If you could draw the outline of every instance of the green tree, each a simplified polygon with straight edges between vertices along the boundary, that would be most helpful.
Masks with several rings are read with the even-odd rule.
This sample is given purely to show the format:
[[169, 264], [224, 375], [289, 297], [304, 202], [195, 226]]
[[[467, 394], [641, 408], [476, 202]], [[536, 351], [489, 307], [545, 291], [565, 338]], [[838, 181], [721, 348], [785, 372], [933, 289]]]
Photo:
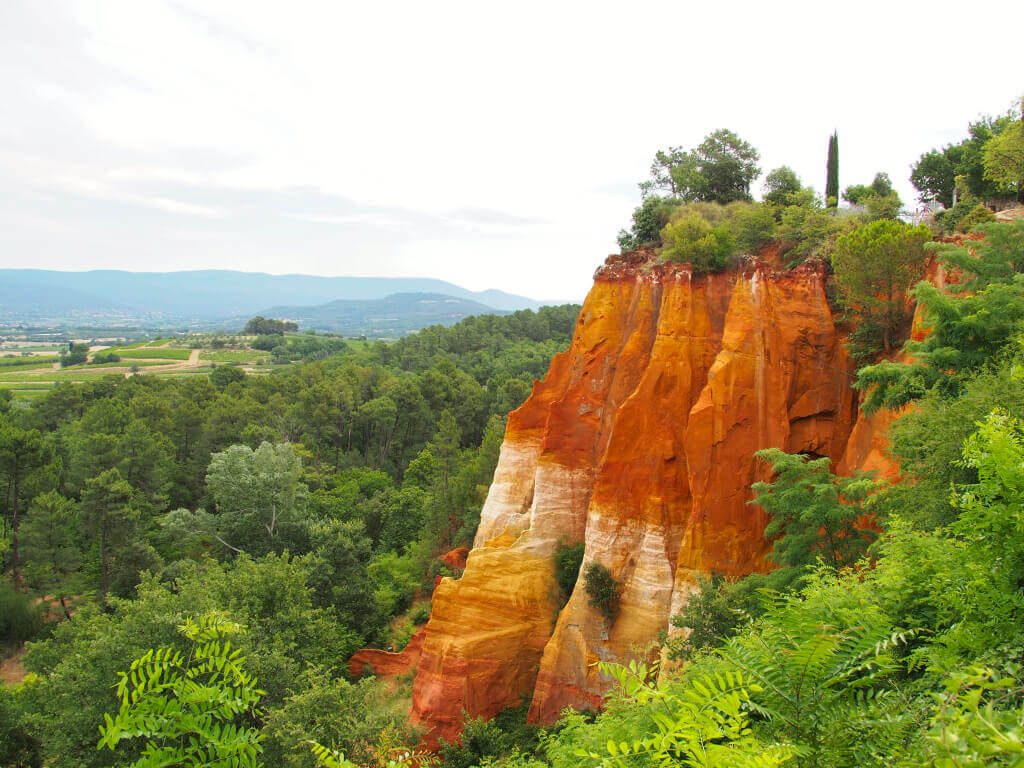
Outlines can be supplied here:
[[[750, 200], [750, 186], [761, 172], [758, 166], [759, 154], [751, 144], [741, 139], [734, 133], [726, 129], [719, 129], [708, 135], [693, 152], [694, 160], [692, 169], [686, 162], [673, 167], [673, 176], [680, 185], [682, 199], [717, 202], [724, 204], [740, 200]], [[696, 184], [694, 178], [700, 178]]]
[[87, 362], [89, 349], [88, 344], [80, 343], [70, 342], [67, 351], [61, 353], [60, 358], [60, 363], [62, 367], [66, 367], [83, 364]]
[[133, 490], [116, 469], [110, 469], [95, 478], [86, 481], [81, 501], [82, 516], [87, 539], [98, 547], [99, 564], [101, 575], [100, 592], [104, 597], [111, 591], [112, 581], [116, 581], [117, 591], [122, 592], [133, 584], [140, 565], [148, 568], [156, 562], [155, 554], [142, 543], [138, 529], [139, 514], [132, 504]]
[[313, 741], [344, 753], [361, 765], [377, 765], [378, 741], [383, 733], [397, 736], [403, 743], [406, 736], [406, 715], [387, 694], [382, 683], [373, 677], [364, 678], [354, 683], [332, 676], [321, 668], [314, 667], [302, 673], [296, 693], [288, 698], [284, 705], [269, 712], [266, 719], [264, 753], [267, 764], [282, 768], [307, 768], [309, 764], [309, 744]]
[[875, 536], [872, 526], [861, 523], [870, 517], [866, 501], [880, 486], [868, 476], [838, 477], [830, 472], [830, 460], [826, 458], [812, 459], [802, 454], [788, 454], [777, 448], [759, 450], [754, 456], [770, 466], [774, 481], [753, 483], [751, 489], [755, 495], [750, 503], [759, 505], [769, 514], [770, 520], [765, 530], [765, 537], [774, 544], [769, 558], [781, 567], [770, 576], [776, 587], [790, 586], [820, 560], [833, 570], [852, 564], [862, 557]]
[[245, 551], [256, 557], [271, 551], [282, 551], [287, 544], [303, 536], [308, 488], [301, 482], [302, 464], [294, 448], [288, 443], [273, 444], [264, 442], [254, 451], [245, 445], [234, 445], [212, 456], [207, 474], [207, 488], [216, 505], [215, 534], [220, 543], [234, 553]]
[[926, 260], [923, 244], [932, 238], [926, 227], [911, 227], [897, 221], [881, 220], [866, 225], [838, 238], [832, 256], [832, 263], [845, 307], [858, 323], [862, 341], [869, 352], [876, 342], [887, 352], [892, 350], [894, 337], [904, 319], [904, 296], [909, 287], [923, 276]]
[[0, 490], [3, 494], [4, 524], [4, 536], [10, 535], [10, 559], [9, 566], [15, 587], [20, 583], [20, 552], [18, 531], [22, 521], [22, 513], [29, 499], [42, 489], [39, 483], [45, 483], [44, 471], [52, 456], [52, 451], [40, 432], [34, 429], [27, 430], [1, 420], [0, 421]]
[[834, 208], [838, 206], [839, 194], [839, 167], [838, 140], [837, 131], [829, 138], [825, 192], [826, 206], [830, 208]]
[[910, 180], [913, 185], [919, 192], [919, 199], [923, 202], [933, 199], [937, 201], [947, 208], [953, 207], [955, 185], [956, 167], [948, 151], [933, 150], [922, 155], [912, 168]]
[[703, 201], [725, 203], [750, 199], [750, 186], [760, 173], [758, 152], [753, 146], [728, 129], [720, 129], [709, 134], [693, 151], [685, 151], [677, 146], [665, 152], [659, 151], [651, 168], [652, 179], [639, 185], [645, 197], [659, 191], [687, 202]]
[[655, 195], [648, 195], [634, 211], [632, 217], [633, 223], [630, 231], [621, 230], [618, 236], [618, 243], [623, 253], [634, 250], [646, 244], [659, 242], [661, 230], [669, 222], [672, 212], [683, 203], [675, 198], [668, 198]]
[[922, 342], [908, 341], [903, 347], [914, 359], [909, 363], [883, 362], [860, 369], [855, 387], [868, 392], [862, 407], [869, 413], [881, 407], [899, 408], [919, 398], [935, 387], [943, 397], [957, 397], [966, 379], [1004, 351], [1016, 337], [1024, 314], [1024, 280], [1018, 270], [1024, 262], [1024, 224], [994, 225], [991, 243], [979, 243], [976, 260], [961, 249], [939, 249], [939, 256], [951, 266], [963, 270], [968, 293], [957, 287], [944, 291], [927, 282], [920, 282], [912, 292], [924, 314], [929, 333]]
[[1021, 119], [1011, 122], [998, 134], [989, 139], [982, 148], [982, 159], [984, 167], [984, 177], [1010, 190], [1015, 190], [1018, 201], [1024, 202], [1024, 99], [1021, 99]]
[[171, 648], [151, 650], [132, 662], [129, 672], [122, 672], [116, 689], [122, 705], [115, 716], [106, 715], [98, 747], [115, 750], [121, 740], [146, 739], [141, 758], [132, 763], [132, 768], [160, 768], [164, 766], [193, 765], [214, 768], [258, 768], [263, 736], [249, 723], [262, 715], [259, 704], [264, 692], [258, 689], [256, 678], [245, 671], [245, 656], [231, 645], [230, 637], [244, 633], [245, 627], [210, 613], [195, 620], [188, 617], [178, 630], [190, 641], [192, 647], [187, 655]]
[[221, 365], [214, 369], [210, 374], [210, 381], [219, 389], [224, 389], [231, 383], [243, 381], [246, 377], [245, 370], [241, 367], [230, 365]]
[[780, 166], [766, 175], [763, 187], [764, 194], [763, 198], [765, 203], [778, 206], [791, 205], [795, 194], [803, 188], [799, 178], [794, 170], [787, 166]]
[[672, 174], [674, 168], [689, 159], [689, 154], [681, 147], [672, 147], [666, 151], [658, 150], [650, 167], [651, 179], [638, 185], [645, 200], [650, 197], [657, 197], [656, 192], [665, 192], [671, 197], [680, 197], [682, 192]]
[[36, 593], [45, 596], [53, 595], [58, 600], [67, 618], [72, 618], [65, 598], [78, 592], [79, 570], [82, 559], [79, 541], [81, 534], [81, 521], [74, 503], [55, 491], [50, 491], [36, 497], [32, 503], [27, 517], [21, 528], [21, 539], [25, 565], [24, 573], [26, 582]]

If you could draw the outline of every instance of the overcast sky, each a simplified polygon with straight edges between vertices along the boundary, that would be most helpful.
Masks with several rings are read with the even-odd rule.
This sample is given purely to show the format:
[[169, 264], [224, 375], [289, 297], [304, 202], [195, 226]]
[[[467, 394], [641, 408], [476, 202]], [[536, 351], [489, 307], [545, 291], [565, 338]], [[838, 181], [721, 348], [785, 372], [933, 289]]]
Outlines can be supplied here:
[[785, 163], [821, 192], [829, 133], [840, 132], [840, 185], [869, 182], [876, 171], [888, 171], [905, 201], [913, 201], [908, 168], [923, 151], [962, 138], [970, 119], [1005, 111], [1024, 90], [1020, 35], [1024, 3], [794, 2], [445, 2], [193, 0], [0, 0], [0, 266], [66, 269], [118, 268], [142, 271], [212, 268], [339, 275], [432, 276], [477, 289], [498, 288], [539, 298], [580, 299], [640, 197], [635, 184], [645, 178], [654, 150], [672, 145], [694, 146], [710, 131], [727, 126], [760, 149], [764, 171]]

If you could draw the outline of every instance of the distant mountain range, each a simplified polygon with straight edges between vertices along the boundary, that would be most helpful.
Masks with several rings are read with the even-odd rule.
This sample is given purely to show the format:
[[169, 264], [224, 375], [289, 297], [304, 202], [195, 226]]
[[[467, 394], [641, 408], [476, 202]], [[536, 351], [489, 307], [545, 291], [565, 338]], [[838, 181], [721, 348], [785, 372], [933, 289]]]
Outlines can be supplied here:
[[301, 328], [329, 331], [349, 336], [365, 335], [376, 338], [397, 338], [429, 325], [451, 325], [471, 315], [490, 314], [508, 314], [508, 310], [499, 310], [474, 301], [437, 293], [396, 293], [382, 299], [364, 300], [338, 300], [312, 307], [298, 306], [274, 306], [258, 313], [264, 316], [297, 322]]
[[[350, 327], [361, 310], [367, 312], [373, 323], [384, 322], [384, 317], [407, 315], [395, 325], [410, 330], [413, 316], [432, 319], [422, 325], [439, 322], [446, 311], [452, 316], [538, 308], [547, 303], [497, 290], [475, 292], [442, 280], [421, 278], [326, 277], [296, 274], [284, 275], [217, 270], [147, 273], [107, 270], [82, 272], [0, 269], [0, 322], [64, 324], [138, 323], [145, 325], [218, 325], [259, 314], [273, 317], [286, 312], [306, 328]], [[418, 297], [406, 307], [409, 293]], [[361, 309], [357, 302], [372, 302]]]

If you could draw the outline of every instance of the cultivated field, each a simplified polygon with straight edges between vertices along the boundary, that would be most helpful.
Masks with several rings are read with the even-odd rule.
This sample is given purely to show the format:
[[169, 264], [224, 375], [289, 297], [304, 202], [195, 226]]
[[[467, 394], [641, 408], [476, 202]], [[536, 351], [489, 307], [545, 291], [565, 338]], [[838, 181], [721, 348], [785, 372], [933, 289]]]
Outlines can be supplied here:
[[[212, 340], [208, 337], [187, 338], [188, 346], [182, 341], [168, 339], [109, 347], [96, 346], [91, 349], [89, 359], [99, 352], [113, 353], [121, 357], [120, 361], [95, 364], [89, 363], [61, 368], [56, 352], [65, 349], [51, 346], [4, 349], [0, 355], [18, 354], [14, 357], [0, 357], [0, 389], [10, 390], [15, 400], [25, 402], [37, 397], [63, 382], [84, 382], [112, 375], [130, 376], [137, 374], [168, 376], [206, 375], [216, 366], [227, 364], [243, 367], [247, 372], [256, 374], [268, 371], [268, 352], [244, 348], [214, 349], [208, 345]], [[22, 356], [21, 352], [32, 352], [34, 357]]]

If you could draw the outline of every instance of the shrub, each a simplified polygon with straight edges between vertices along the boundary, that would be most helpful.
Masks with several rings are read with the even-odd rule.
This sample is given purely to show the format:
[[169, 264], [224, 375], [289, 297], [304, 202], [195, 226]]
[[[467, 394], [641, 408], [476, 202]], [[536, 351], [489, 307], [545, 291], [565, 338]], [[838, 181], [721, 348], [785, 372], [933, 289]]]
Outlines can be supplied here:
[[613, 621], [619, 609], [619, 601], [618, 584], [608, 569], [599, 563], [592, 561], [586, 565], [583, 574], [585, 587], [589, 596], [589, 603], [600, 610], [603, 616], [609, 621]]
[[102, 351], [94, 354], [91, 364], [117, 363], [121, 360], [120, 356], [116, 353], [109, 351]]
[[729, 215], [728, 226], [738, 248], [745, 253], [752, 253], [762, 246], [774, 239], [776, 224], [773, 209], [767, 205], [756, 203], [747, 203], [737, 202], [729, 205], [727, 209]]
[[994, 221], [996, 216], [983, 204], [979, 203], [971, 209], [962, 217], [957, 225], [957, 231], [964, 232], [969, 232], [976, 226]]
[[44, 624], [41, 610], [28, 596], [15, 590], [9, 582], [5, 581], [0, 584], [0, 643], [14, 648], [27, 640], [35, 639], [41, 632]]
[[570, 545], [560, 542], [554, 554], [555, 568], [555, 576], [558, 583], [563, 601], [567, 601], [575, 586], [579, 576], [580, 568], [584, 556], [585, 546], [582, 542]]
[[724, 269], [735, 250], [735, 242], [727, 226], [723, 225], [714, 227], [695, 211], [684, 208], [682, 215], [675, 217], [666, 225], [661, 234], [664, 245], [661, 256], [670, 262], [689, 263], [697, 274]]
[[414, 625], [418, 626], [428, 623], [431, 613], [431, 603], [427, 602], [419, 605], [414, 609], [410, 615], [411, 620]]

